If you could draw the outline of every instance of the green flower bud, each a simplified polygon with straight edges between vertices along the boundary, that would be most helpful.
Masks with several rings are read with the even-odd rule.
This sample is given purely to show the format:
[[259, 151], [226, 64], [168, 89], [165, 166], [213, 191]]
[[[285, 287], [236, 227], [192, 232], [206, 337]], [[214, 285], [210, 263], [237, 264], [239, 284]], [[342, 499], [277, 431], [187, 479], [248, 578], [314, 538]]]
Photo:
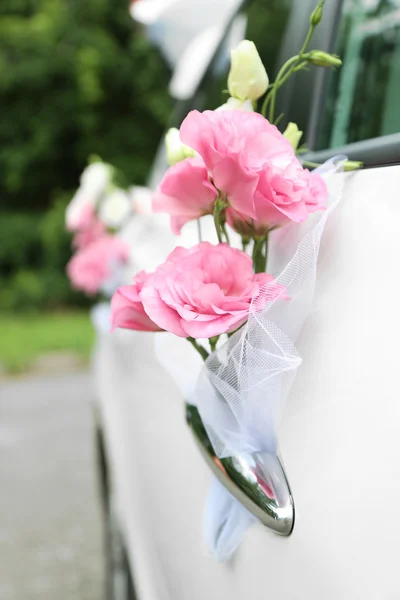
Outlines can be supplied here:
[[342, 61], [338, 56], [331, 54], [318, 50], [313, 50], [308, 53], [303, 55], [302, 58], [308, 62], [317, 66], [326, 67], [339, 67], [342, 65]]
[[360, 161], [346, 161], [344, 164], [344, 171], [351, 171], [360, 169], [363, 167], [364, 163]]
[[296, 150], [297, 149], [301, 138], [304, 132], [299, 130], [297, 124], [293, 123], [294, 122], [289, 122], [283, 134], [283, 135], [290, 143], [294, 150]]
[[323, 13], [323, 8], [325, 1], [326, 0], [322, 0], [316, 7], [312, 13], [310, 17], [310, 25], [314, 27], [315, 27], [321, 22]]
[[185, 159], [186, 158], [195, 156], [195, 151], [181, 142], [179, 134], [179, 130], [176, 128], [170, 128], [165, 137], [165, 141], [167, 154], [167, 159], [171, 166]]

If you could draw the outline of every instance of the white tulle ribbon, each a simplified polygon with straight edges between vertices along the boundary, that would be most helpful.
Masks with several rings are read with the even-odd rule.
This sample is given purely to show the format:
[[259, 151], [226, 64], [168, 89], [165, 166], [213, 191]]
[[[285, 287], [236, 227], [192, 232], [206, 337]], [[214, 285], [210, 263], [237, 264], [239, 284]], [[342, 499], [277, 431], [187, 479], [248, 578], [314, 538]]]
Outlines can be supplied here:
[[[220, 458], [244, 453], [263, 452], [276, 452], [278, 427], [295, 374], [301, 362], [295, 343], [311, 308], [315, 286], [318, 255], [321, 237], [328, 219], [342, 197], [343, 178], [333, 176], [343, 169], [344, 157], [340, 156], [329, 161], [318, 170], [324, 175], [329, 191], [328, 210], [309, 221], [307, 231], [295, 225], [284, 228], [271, 241], [270, 253], [275, 262], [270, 261], [269, 272], [280, 273], [275, 280], [282, 286], [288, 298], [276, 298], [267, 284], [253, 303], [247, 324], [222, 347], [208, 358], [200, 375], [194, 395], [189, 400], [197, 406], [215, 451]], [[243, 533], [254, 521], [254, 517], [219, 483], [215, 481], [209, 494], [205, 514], [205, 540], [213, 556], [218, 560], [225, 560], [230, 557], [240, 543]]]
[[[178, 340], [180, 350], [172, 358], [170, 343], [162, 334], [157, 341], [157, 354], [163, 365], [174, 378], [189, 402], [197, 406], [217, 456], [222, 458], [243, 453], [264, 452], [276, 452], [278, 427], [295, 374], [301, 362], [295, 343], [310, 311], [314, 294], [319, 246], [327, 220], [342, 198], [343, 178], [334, 176], [342, 171], [346, 156], [337, 156], [317, 169], [325, 179], [329, 191], [328, 207], [326, 211], [312, 215], [303, 227], [296, 224], [286, 226], [271, 235], [268, 272], [278, 275], [274, 281], [281, 285], [287, 298], [276, 298], [267, 284], [252, 304], [247, 324], [207, 359], [202, 369], [199, 360], [189, 365], [187, 348], [183, 351], [184, 340]], [[220, 483], [214, 480], [206, 505], [204, 529], [205, 541], [212, 555], [218, 560], [226, 560], [234, 553], [246, 529], [256, 520]], [[172, 366], [177, 364], [177, 354], [181, 360], [179, 372]], [[192, 385], [198, 373], [197, 385]]]
[[214, 478], [210, 488], [206, 504], [204, 516], [204, 541], [212, 556], [219, 561], [224, 561], [230, 558], [236, 550], [245, 532], [251, 524], [255, 521], [255, 517], [252, 515], [232, 496], [227, 491], [218, 480]]

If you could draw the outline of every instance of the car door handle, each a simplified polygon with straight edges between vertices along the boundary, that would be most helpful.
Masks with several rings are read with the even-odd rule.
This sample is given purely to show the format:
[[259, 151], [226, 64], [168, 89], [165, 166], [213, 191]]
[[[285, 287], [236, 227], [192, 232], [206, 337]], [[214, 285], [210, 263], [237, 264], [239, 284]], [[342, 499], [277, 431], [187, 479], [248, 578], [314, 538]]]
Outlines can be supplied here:
[[202, 455], [209, 467], [220, 482], [258, 521], [278, 534], [285, 536], [289, 536], [293, 530], [295, 518], [295, 511], [293, 499], [284, 468], [277, 454], [267, 453], [242, 454], [220, 459], [216, 455], [196, 407], [186, 403], [186, 415], [188, 424], [200, 449]]

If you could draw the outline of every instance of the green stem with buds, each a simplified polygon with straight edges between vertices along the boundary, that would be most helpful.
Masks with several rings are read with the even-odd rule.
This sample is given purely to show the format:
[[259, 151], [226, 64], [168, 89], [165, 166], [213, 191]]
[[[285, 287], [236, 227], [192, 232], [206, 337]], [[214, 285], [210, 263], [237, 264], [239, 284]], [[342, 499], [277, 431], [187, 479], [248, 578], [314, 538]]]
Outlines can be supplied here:
[[[272, 124], [275, 111], [276, 94], [278, 89], [282, 85], [281, 78], [283, 79], [286, 70], [290, 68], [294, 64], [298, 61], [299, 57], [297, 55], [290, 58], [281, 68], [270, 91], [267, 95], [262, 106], [261, 113], [265, 118], [269, 103], [270, 103], [269, 110], [269, 120]], [[292, 72], [291, 68], [286, 76], [285, 74], [285, 82], [290, 76]]]
[[292, 57], [286, 61], [279, 71], [274, 83], [271, 87], [264, 100], [261, 110], [261, 114], [266, 117], [268, 106], [269, 108], [269, 120], [272, 124], [274, 122], [276, 98], [277, 92], [282, 85], [287, 81], [292, 74], [304, 68], [308, 64], [307, 61], [303, 61], [303, 56], [309, 44], [317, 24], [312, 22], [311, 22], [304, 42], [298, 54]]

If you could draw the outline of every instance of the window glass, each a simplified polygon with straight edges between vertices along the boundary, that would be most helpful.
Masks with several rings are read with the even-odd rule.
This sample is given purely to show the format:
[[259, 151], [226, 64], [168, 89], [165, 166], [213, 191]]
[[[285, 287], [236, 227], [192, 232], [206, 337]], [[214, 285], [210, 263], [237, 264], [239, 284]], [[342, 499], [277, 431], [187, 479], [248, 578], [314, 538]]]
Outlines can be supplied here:
[[295, 0], [254, 0], [246, 5], [233, 23], [231, 28], [221, 45], [218, 52], [189, 108], [197, 108], [198, 110], [215, 109], [227, 100], [226, 86], [230, 63], [230, 49], [234, 47], [243, 39], [250, 39], [255, 43], [269, 75], [273, 73], [291, 8]]
[[318, 149], [333, 148], [350, 143], [399, 132], [400, 124], [400, 0], [344, 0], [336, 51], [343, 59], [343, 66], [336, 72], [331, 73], [328, 87], [324, 113], [318, 141]]
[[[191, 109], [199, 110], [214, 109], [226, 102], [228, 96], [226, 92], [227, 80], [230, 64], [230, 49], [235, 47], [242, 39], [249, 39], [255, 42], [267, 71], [271, 75], [274, 71], [291, 8], [296, 0], [253, 0], [247, 3], [234, 20], [222, 41], [216, 54], [208, 68], [200, 86], [194, 97], [189, 100], [177, 102], [170, 121], [170, 126], [178, 127]], [[149, 179], [149, 185], [153, 188], [158, 185], [168, 165], [164, 143], [162, 140]]]
[[[208, 68], [200, 86], [194, 97], [186, 101], [177, 102], [170, 120], [170, 126], [179, 127], [181, 123], [190, 110], [212, 110], [225, 103], [227, 99], [226, 87], [230, 63], [230, 49], [235, 47], [243, 39], [248, 39], [254, 41], [268, 73], [273, 74], [291, 8], [296, 0], [253, 0], [246, 4], [234, 21], [224, 37], [215, 56]], [[155, 188], [159, 183], [168, 165], [164, 142], [162, 140], [157, 154], [149, 180], [150, 187]]]

